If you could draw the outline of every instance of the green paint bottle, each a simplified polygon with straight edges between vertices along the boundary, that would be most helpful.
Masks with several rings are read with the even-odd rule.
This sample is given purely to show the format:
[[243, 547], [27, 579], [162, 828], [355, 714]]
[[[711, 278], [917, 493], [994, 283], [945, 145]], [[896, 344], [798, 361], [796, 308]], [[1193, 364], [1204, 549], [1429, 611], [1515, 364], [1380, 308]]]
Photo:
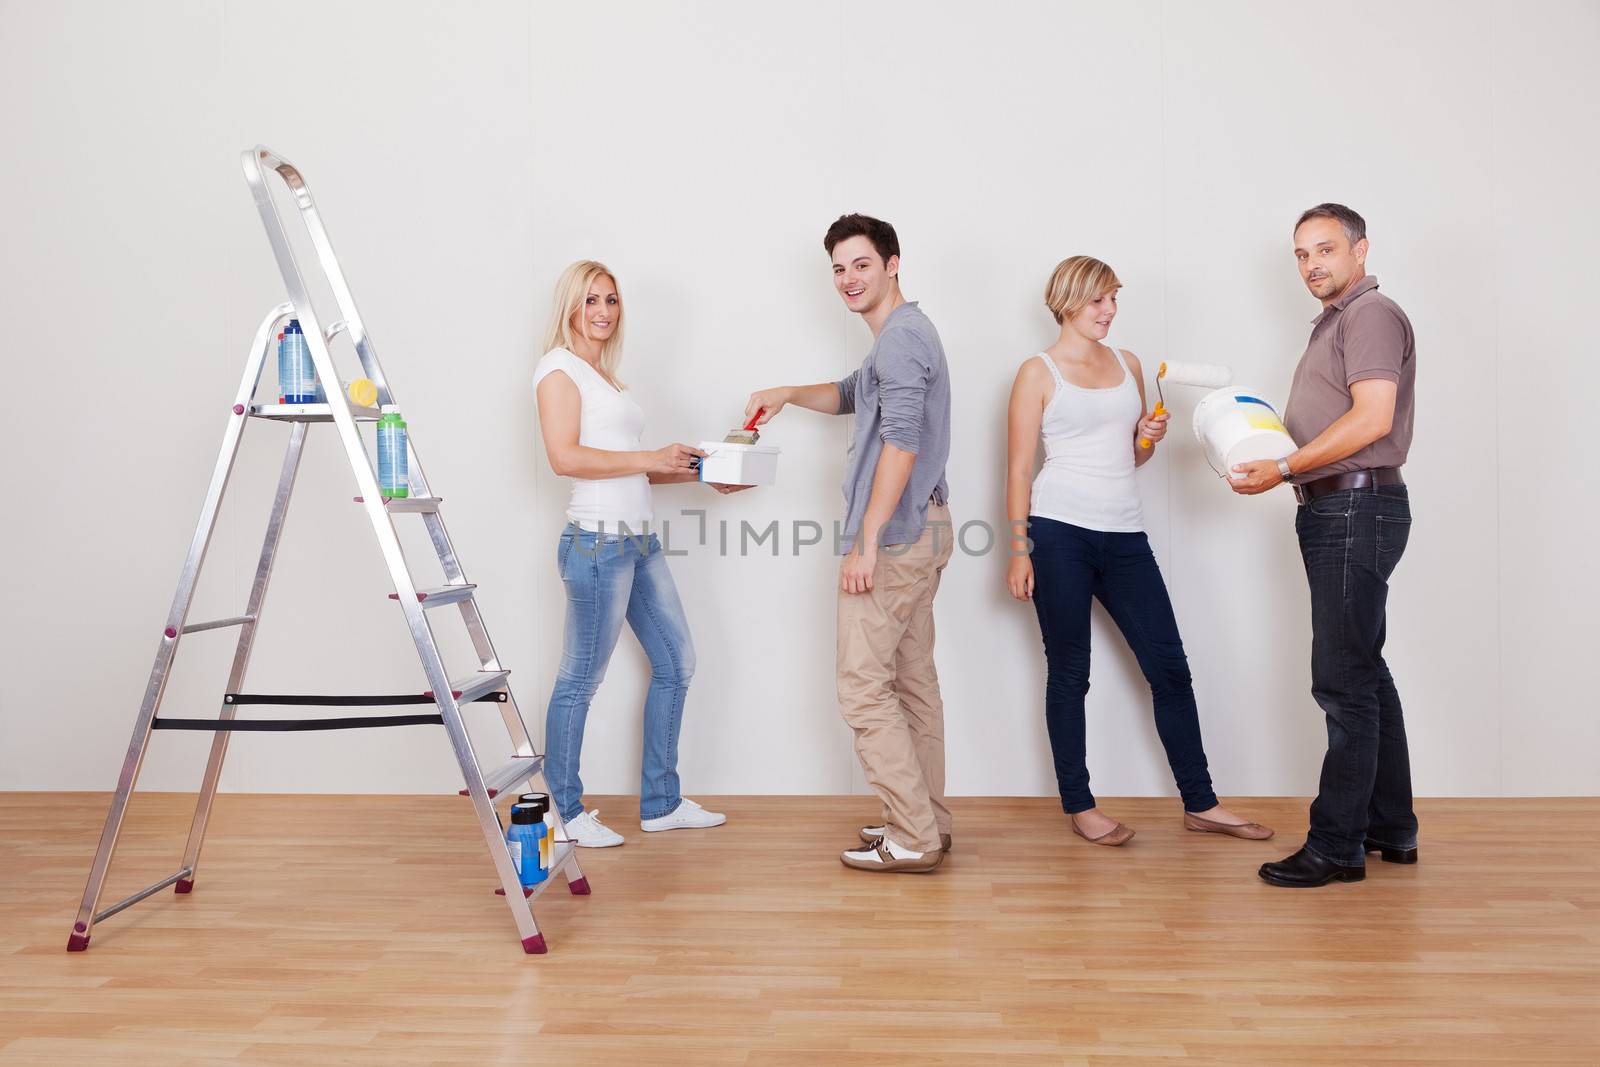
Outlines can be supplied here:
[[395, 406], [384, 405], [377, 426], [378, 477], [380, 493], [385, 498], [405, 498], [409, 495], [408, 470], [407, 425]]

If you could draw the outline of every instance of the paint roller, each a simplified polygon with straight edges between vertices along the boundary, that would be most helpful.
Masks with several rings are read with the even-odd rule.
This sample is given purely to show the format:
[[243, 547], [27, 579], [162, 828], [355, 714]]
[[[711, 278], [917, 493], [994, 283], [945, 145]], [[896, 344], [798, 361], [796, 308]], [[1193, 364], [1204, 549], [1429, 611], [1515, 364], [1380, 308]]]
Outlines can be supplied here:
[[[1152, 413], [1152, 418], [1166, 413], [1162, 383], [1164, 379], [1173, 384], [1212, 389], [1222, 388], [1230, 384], [1232, 377], [1231, 369], [1225, 366], [1183, 362], [1163, 362], [1160, 366], [1156, 379], [1158, 402]], [[1141, 448], [1149, 449], [1153, 442], [1145, 437], [1139, 443]]]

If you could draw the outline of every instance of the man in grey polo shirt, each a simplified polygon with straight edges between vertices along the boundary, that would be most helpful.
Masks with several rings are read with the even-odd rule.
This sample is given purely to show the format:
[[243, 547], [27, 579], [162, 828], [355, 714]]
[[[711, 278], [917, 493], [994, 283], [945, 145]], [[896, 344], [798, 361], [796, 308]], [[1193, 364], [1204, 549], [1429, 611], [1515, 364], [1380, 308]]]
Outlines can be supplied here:
[[934, 660], [933, 600], [954, 545], [945, 475], [950, 435], [950, 383], [944, 351], [934, 324], [899, 290], [899, 238], [890, 224], [864, 215], [842, 215], [824, 236], [836, 288], [848, 309], [862, 316], [875, 340], [862, 365], [843, 381], [768, 389], [751, 395], [745, 415], [764, 423], [790, 403], [828, 414], [856, 415], [843, 486], [846, 504], [837, 605], [837, 693], [842, 715], [854, 733], [856, 751], [868, 781], [883, 803], [883, 823], [861, 829], [863, 845], [840, 854], [845, 866], [876, 872], [923, 872], [937, 868], [950, 844], [951, 821], [944, 797], [943, 707]]
[[1388, 582], [1406, 547], [1411, 521], [1408, 491], [1400, 474], [1412, 440], [1416, 345], [1408, 317], [1365, 271], [1368, 244], [1363, 217], [1341, 204], [1322, 204], [1303, 213], [1294, 230], [1295, 253], [1305, 285], [1323, 306], [1294, 377], [1284, 421], [1293, 439], [1306, 444], [1284, 459], [1236, 465], [1234, 491], [1252, 495], [1289, 481], [1300, 501], [1295, 524], [1312, 597], [1312, 694], [1326, 715], [1328, 744], [1305, 847], [1283, 860], [1262, 865], [1259, 876], [1273, 885], [1302, 888], [1365, 878], [1365, 853], [1376, 852], [1387, 862], [1415, 863], [1417, 850], [1408, 750], [1400, 697], [1384, 657]]

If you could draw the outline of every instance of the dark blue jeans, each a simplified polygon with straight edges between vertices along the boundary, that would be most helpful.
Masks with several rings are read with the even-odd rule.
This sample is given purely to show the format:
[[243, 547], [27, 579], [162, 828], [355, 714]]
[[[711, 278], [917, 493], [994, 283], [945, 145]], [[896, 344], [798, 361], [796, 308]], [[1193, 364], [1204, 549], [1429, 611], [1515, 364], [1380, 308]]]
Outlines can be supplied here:
[[1090, 619], [1092, 599], [1099, 598], [1127, 641], [1152, 689], [1155, 723], [1186, 810], [1200, 813], [1217, 805], [1204, 753], [1191, 677], [1168, 593], [1145, 533], [1104, 533], [1034, 515], [1028, 521], [1035, 578], [1034, 604], [1039, 619], [1047, 661], [1045, 715], [1063, 807], [1070, 814], [1095, 808], [1085, 757], [1085, 698], [1090, 686]]
[[1399, 693], [1382, 654], [1385, 641], [1388, 582], [1405, 549], [1412, 521], [1407, 489], [1400, 485], [1334, 492], [1297, 509], [1296, 529], [1309, 583], [1312, 612], [1312, 693], [1327, 717], [1328, 750], [1322, 768], [1318, 795], [1311, 807], [1307, 848], [1328, 860], [1347, 866], [1364, 866], [1364, 838], [1402, 850], [1416, 845], [1417, 820], [1414, 813], [1407, 742]]

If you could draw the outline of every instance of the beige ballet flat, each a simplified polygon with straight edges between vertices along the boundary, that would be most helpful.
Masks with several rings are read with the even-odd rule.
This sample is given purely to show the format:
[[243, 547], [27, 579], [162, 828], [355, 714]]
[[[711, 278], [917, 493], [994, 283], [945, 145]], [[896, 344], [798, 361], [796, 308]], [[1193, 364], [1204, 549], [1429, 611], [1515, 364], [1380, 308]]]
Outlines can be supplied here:
[[1078, 825], [1076, 821], [1069, 816], [1074, 833], [1093, 844], [1115, 847], [1124, 845], [1136, 835], [1134, 830], [1119, 822], [1112, 829], [1097, 837], [1089, 837]]
[[1254, 822], [1239, 824], [1227, 824], [1207, 819], [1185, 811], [1183, 821], [1186, 831], [1217, 833], [1249, 840], [1267, 840], [1274, 836], [1275, 830]]

